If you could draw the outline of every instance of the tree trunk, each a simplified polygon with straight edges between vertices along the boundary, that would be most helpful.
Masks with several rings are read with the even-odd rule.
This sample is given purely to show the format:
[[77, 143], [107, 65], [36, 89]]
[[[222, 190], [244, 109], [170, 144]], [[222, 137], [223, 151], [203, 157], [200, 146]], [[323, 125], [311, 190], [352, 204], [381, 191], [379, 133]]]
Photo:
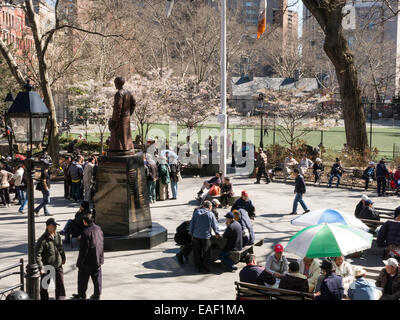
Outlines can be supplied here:
[[55, 106], [51, 88], [49, 83], [48, 70], [44, 51], [42, 45], [39, 24], [35, 15], [32, 0], [25, 0], [26, 9], [26, 13], [35, 43], [36, 55], [38, 62], [40, 81], [40, 85], [46, 106], [48, 107], [50, 114], [49, 142], [49, 146], [48, 152], [54, 163], [58, 165], [59, 159], [59, 138]]
[[318, 22], [325, 34], [324, 50], [334, 66], [340, 89], [340, 93], [344, 118], [347, 144], [350, 148], [358, 150], [363, 153], [368, 146], [365, 115], [363, 106], [361, 102], [361, 91], [359, 85], [357, 72], [352, 55], [343, 34], [342, 23], [342, 9], [346, 3], [344, 0], [331, 0], [322, 2], [315, 0], [303, 0], [304, 5], [309, 9]]

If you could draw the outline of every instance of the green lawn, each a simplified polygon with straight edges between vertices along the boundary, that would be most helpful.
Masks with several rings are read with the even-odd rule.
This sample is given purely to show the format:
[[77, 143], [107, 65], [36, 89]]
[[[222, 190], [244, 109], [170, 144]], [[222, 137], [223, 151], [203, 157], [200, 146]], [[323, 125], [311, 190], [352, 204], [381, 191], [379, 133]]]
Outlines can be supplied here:
[[[398, 150], [400, 147], [400, 128], [379, 128], [373, 128], [372, 147], [379, 150], [379, 156], [384, 156], [392, 160], [394, 144], [398, 145]], [[325, 148], [333, 152], [340, 152], [346, 140], [344, 129], [343, 127], [335, 127], [323, 132], [323, 143]], [[238, 140], [242, 139], [245, 140], [246, 132], [251, 135], [254, 134], [255, 145], [258, 146], [260, 142], [260, 127], [254, 127], [239, 125], [230, 125], [229, 129], [234, 130], [234, 136]], [[199, 141], [203, 144], [209, 135], [217, 135], [219, 131], [218, 125], [207, 125], [200, 128], [196, 128], [196, 135], [192, 135], [191, 141]], [[153, 124], [150, 129], [150, 137], [158, 136], [161, 137], [163, 132], [168, 139], [169, 135], [169, 128], [168, 124]], [[317, 146], [321, 141], [321, 131], [312, 131], [301, 137], [308, 144], [312, 146]], [[186, 129], [183, 127], [178, 127], [178, 143], [184, 143], [186, 138]], [[273, 132], [272, 128], [268, 128], [268, 135], [264, 135], [264, 145], [271, 145], [273, 142]], [[286, 145], [278, 129], [275, 134], [275, 139], [276, 143]], [[88, 141], [100, 141], [100, 135], [92, 133], [88, 135]], [[133, 131], [133, 138], [138, 134], [138, 130]], [[370, 138], [369, 127], [368, 129], [368, 139]], [[69, 135], [76, 137], [79, 134]], [[107, 133], [105, 139], [109, 136]], [[399, 154], [395, 156], [400, 156]]]

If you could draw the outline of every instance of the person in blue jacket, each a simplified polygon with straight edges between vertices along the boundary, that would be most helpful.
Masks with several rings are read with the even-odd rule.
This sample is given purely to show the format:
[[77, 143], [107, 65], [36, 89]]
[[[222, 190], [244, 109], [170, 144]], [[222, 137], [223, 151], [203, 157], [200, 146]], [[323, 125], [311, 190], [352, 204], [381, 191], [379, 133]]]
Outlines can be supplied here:
[[242, 228], [243, 246], [253, 245], [255, 240], [255, 237], [253, 225], [249, 216], [246, 210], [239, 208], [238, 210], [234, 210], [231, 212], [235, 215], [235, 220], [238, 221]]

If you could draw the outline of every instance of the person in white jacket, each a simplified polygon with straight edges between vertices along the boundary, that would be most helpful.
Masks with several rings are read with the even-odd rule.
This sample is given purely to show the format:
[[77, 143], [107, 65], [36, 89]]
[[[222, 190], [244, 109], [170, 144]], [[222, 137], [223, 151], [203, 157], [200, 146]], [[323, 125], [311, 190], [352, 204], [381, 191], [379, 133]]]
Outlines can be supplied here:
[[335, 269], [335, 273], [343, 278], [343, 283], [345, 284], [354, 281], [354, 272], [353, 268], [350, 263], [346, 262], [343, 256], [339, 256], [341, 257], [335, 257], [333, 260], [333, 265]]
[[321, 274], [320, 262], [318, 259], [305, 257], [302, 259], [298, 259], [299, 266], [300, 268], [299, 272], [307, 277], [309, 286], [309, 292], [313, 292], [316, 285], [319, 277]]

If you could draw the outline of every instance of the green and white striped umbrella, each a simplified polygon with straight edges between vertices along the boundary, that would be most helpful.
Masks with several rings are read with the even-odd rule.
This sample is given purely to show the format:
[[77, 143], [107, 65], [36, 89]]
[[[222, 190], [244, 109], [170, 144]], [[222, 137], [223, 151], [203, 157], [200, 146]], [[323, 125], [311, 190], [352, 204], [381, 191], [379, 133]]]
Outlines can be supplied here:
[[330, 224], [326, 223], [307, 227], [296, 234], [291, 238], [285, 249], [286, 252], [294, 253], [300, 257], [318, 258], [327, 257], [335, 257], [365, 250], [371, 247], [372, 243], [372, 235], [358, 228], [337, 223]]

